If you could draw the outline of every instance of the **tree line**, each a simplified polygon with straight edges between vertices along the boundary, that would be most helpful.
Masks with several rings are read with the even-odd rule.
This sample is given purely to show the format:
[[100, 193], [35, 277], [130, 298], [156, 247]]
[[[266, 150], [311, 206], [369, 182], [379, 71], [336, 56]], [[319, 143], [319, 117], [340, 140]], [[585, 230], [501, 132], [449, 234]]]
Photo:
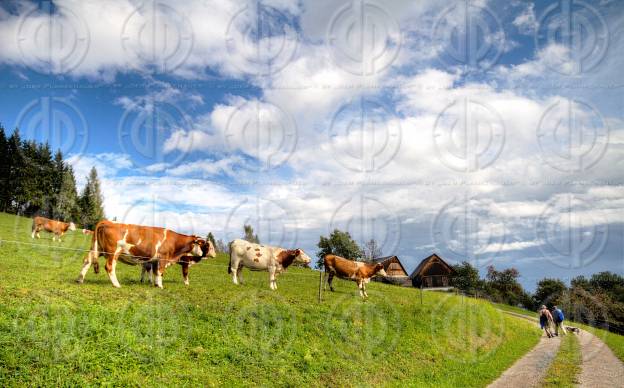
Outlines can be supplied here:
[[48, 144], [22, 139], [19, 130], [15, 129], [8, 138], [4, 128], [0, 123], [0, 211], [31, 217], [36, 215], [67, 222], [72, 221], [88, 229], [92, 229], [98, 221], [104, 218], [103, 202], [98, 175], [94, 166], [90, 172], [85, 187], [79, 195], [73, 169], [64, 159], [62, 152], [58, 149], [54, 154]]
[[486, 298], [496, 303], [501, 303], [536, 311], [542, 304], [550, 308], [556, 305], [564, 311], [568, 318], [574, 321], [604, 328], [624, 335], [624, 277], [608, 271], [595, 274], [588, 278], [584, 276], [579, 276], [572, 279], [569, 288], [561, 279], [545, 278], [539, 281], [535, 292], [531, 294], [524, 290], [518, 280], [520, 274], [517, 269], [511, 268], [500, 271], [490, 266], [484, 279], [480, 278], [478, 270], [467, 261], [453, 266], [457, 274], [452, 280], [452, 285], [467, 295], [477, 296]]

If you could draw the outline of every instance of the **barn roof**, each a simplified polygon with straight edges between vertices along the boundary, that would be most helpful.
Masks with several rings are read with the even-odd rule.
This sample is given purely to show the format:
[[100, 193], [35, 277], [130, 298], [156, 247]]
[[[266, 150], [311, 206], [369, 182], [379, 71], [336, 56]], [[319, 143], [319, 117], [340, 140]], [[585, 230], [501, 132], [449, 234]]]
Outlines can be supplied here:
[[389, 256], [381, 257], [373, 259], [373, 262], [376, 263], [383, 263], [387, 261], [391, 260], [395, 258], [401, 267], [405, 274], [409, 274], [408, 273], [402, 263], [399, 259], [398, 256], [392, 255], [394, 256]]
[[453, 274], [455, 273], [455, 270], [439, 256], [435, 253], [431, 255], [422, 260], [412, 273], [410, 274], [410, 278], [412, 278], [417, 275], [421, 273], [421, 272], [426, 266], [429, 262], [435, 259], [436, 259], [442, 264], [446, 267], [447, 267], [450, 273]]

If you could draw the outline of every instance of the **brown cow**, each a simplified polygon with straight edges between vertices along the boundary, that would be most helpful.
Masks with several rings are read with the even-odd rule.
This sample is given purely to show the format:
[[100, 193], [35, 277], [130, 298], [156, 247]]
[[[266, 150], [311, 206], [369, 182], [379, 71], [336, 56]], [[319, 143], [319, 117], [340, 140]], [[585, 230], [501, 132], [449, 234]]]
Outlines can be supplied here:
[[61, 242], [61, 238], [68, 230], [73, 231], [77, 230], [73, 222], [67, 223], [53, 220], [43, 217], [38, 216], [33, 219], [32, 227], [32, 231], [31, 238], [40, 238], [39, 232], [42, 230], [53, 233], [53, 242], [58, 236], [58, 241]]
[[82, 283], [90, 265], [94, 264], [95, 273], [99, 273], [98, 257], [102, 255], [106, 257], [106, 263], [105, 268], [114, 287], [120, 287], [115, 271], [117, 260], [132, 265], [154, 262], [156, 275], [155, 286], [163, 288], [162, 277], [166, 268], [170, 265], [181, 262], [185, 276], [185, 284], [188, 284], [188, 267], [191, 262], [197, 262], [206, 257], [217, 257], [212, 243], [197, 236], [184, 235], [165, 228], [116, 223], [109, 221], [101, 221], [96, 226], [92, 239], [91, 249], [85, 258], [78, 282]]
[[86, 229], [82, 229], [82, 233], [85, 235], [92, 235], [94, 232], [92, 230]]
[[333, 278], [335, 276], [345, 279], [356, 281], [362, 298], [368, 297], [365, 285], [369, 282], [371, 277], [376, 276], [386, 276], [383, 264], [382, 263], [372, 264], [350, 260], [331, 254], [329, 254], [324, 257], [324, 264], [325, 272], [329, 273], [327, 280], [328, 283], [332, 292], [334, 291], [332, 284]]

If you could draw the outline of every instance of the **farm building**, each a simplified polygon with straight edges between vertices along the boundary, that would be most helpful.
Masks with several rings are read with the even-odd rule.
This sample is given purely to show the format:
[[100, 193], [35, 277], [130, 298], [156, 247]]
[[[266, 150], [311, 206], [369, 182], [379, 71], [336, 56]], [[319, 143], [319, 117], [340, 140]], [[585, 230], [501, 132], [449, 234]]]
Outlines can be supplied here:
[[410, 276], [414, 287], [432, 288], [445, 287], [450, 287], [451, 283], [450, 281], [451, 277], [455, 275], [455, 270], [440, 257], [435, 253], [422, 260]]
[[388, 283], [411, 286], [411, 281], [409, 276], [407, 272], [397, 256], [389, 256], [385, 257], [382, 257], [372, 260], [376, 263], [383, 263], [387, 276], [382, 278], [381, 281]]

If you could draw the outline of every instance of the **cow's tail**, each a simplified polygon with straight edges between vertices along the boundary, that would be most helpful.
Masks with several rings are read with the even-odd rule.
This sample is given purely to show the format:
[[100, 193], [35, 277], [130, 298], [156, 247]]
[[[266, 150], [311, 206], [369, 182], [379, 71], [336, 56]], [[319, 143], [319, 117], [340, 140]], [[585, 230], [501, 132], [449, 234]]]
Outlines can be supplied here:
[[228, 246], [229, 250], [229, 258], [228, 269], [227, 267], [228, 274], [231, 274], [231, 267], [233, 251], [232, 247], [233, 245], [231, 241]]

